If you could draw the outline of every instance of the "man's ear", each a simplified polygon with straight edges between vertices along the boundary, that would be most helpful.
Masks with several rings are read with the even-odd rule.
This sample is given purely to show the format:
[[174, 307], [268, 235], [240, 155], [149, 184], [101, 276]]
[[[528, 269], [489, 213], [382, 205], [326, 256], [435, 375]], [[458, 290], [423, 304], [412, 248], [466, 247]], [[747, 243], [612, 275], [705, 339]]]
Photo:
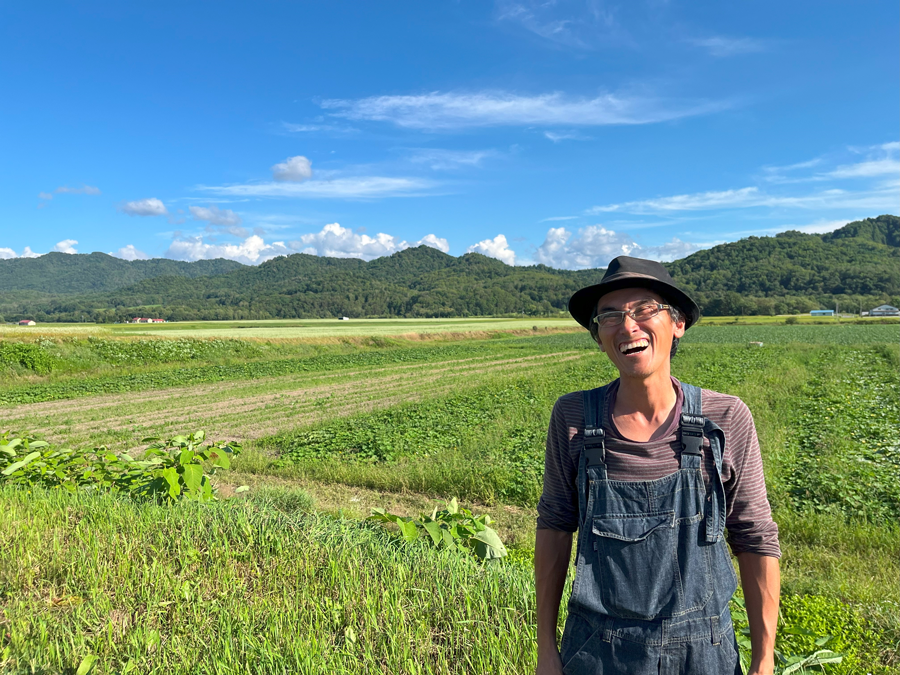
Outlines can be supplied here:
[[682, 320], [676, 323], [675, 323], [673, 336], [677, 338], [682, 338], [686, 331], [685, 322], [686, 321]]

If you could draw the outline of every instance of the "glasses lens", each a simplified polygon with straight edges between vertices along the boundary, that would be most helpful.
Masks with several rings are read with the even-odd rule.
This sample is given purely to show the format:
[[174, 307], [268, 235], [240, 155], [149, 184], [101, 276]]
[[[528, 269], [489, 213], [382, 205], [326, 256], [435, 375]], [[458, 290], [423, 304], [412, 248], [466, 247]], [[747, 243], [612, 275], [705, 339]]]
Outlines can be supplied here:
[[608, 312], [598, 315], [597, 320], [598, 325], [602, 327], [609, 327], [619, 325], [624, 320], [624, 312], [618, 311], [614, 311], [612, 312]]
[[639, 321], [648, 319], [658, 314], [659, 310], [659, 306], [656, 304], [649, 304], [645, 305], [641, 305], [633, 311], [634, 318]]

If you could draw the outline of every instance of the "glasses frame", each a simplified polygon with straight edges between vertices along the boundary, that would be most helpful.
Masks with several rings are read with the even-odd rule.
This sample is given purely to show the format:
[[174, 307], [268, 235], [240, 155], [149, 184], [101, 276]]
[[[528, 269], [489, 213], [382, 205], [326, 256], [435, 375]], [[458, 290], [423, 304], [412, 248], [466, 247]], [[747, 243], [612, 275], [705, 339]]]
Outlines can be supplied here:
[[[632, 310], [615, 310], [603, 312], [593, 317], [592, 322], [600, 329], [606, 327], [612, 328], [620, 325], [624, 322], [626, 314], [634, 321], [638, 323], [649, 320], [659, 315], [660, 311], [671, 309], [672, 305], [656, 302], [651, 300], [640, 305]], [[635, 312], [643, 309], [649, 306], [655, 306], [656, 310], [654, 314], [639, 319], [635, 316]], [[619, 320], [614, 323], [605, 326], [601, 324], [601, 320], [605, 317], [609, 317], [619, 315]]]

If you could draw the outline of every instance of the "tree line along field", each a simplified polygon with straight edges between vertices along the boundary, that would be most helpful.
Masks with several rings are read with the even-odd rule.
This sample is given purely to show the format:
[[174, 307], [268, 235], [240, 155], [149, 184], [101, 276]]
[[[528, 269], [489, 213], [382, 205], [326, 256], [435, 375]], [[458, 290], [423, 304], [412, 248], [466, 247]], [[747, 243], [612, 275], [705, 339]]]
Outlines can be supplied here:
[[[214, 476], [221, 500], [203, 505], [186, 499], [167, 505], [97, 490], [64, 490], [0, 484], [0, 672], [74, 673], [80, 666], [95, 673], [435, 673], [530, 672], [535, 662], [533, 559], [535, 504], [540, 493], [544, 438], [553, 402], [562, 393], [600, 385], [615, 373], [585, 334], [539, 330], [434, 336], [427, 340], [372, 335], [321, 340], [127, 337], [48, 333], [0, 343], [0, 430], [26, 431], [55, 445], [141, 453], [142, 439], [206, 429], [209, 439], [242, 441], [244, 449], [227, 472]], [[768, 489], [782, 541], [783, 599], [782, 654], [812, 654], [821, 640], [845, 658], [827, 673], [896, 673], [900, 638], [900, 480], [900, 454], [897, 325], [699, 326], [688, 331], [672, 367], [681, 380], [742, 397], [753, 412], [763, 449]], [[373, 506], [411, 516], [451, 497], [494, 519], [511, 555], [493, 563], [401, 540], [393, 530], [364, 520]], [[732, 612], [742, 627], [739, 601]]]

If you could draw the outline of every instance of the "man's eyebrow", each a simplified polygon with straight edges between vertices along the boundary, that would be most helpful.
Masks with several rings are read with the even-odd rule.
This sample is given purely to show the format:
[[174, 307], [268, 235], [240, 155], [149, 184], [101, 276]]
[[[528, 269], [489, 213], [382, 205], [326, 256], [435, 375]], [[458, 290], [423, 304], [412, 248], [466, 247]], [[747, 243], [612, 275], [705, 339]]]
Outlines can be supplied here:
[[603, 307], [598, 310], [598, 313], [601, 313], [611, 311], [619, 311], [621, 310], [617, 310], [615, 307], [609, 306], [605, 306], [607, 307]]

